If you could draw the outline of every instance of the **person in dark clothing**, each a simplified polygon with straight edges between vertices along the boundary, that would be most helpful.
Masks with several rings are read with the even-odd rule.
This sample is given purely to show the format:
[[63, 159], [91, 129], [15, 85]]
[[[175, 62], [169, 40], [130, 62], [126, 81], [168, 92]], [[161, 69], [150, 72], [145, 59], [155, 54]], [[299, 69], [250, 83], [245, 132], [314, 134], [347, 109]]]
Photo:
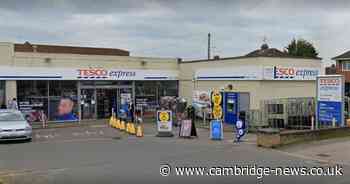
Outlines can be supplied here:
[[134, 104], [132, 103], [130, 103], [130, 105], [129, 109], [131, 118], [131, 122], [134, 122], [135, 118], [134, 116], [135, 116], [134, 108]]
[[195, 122], [195, 109], [191, 104], [189, 107], [188, 105], [187, 112], [187, 116], [189, 120], [190, 118], [192, 123], [191, 128], [191, 136], [197, 137], [198, 136], [196, 131]]

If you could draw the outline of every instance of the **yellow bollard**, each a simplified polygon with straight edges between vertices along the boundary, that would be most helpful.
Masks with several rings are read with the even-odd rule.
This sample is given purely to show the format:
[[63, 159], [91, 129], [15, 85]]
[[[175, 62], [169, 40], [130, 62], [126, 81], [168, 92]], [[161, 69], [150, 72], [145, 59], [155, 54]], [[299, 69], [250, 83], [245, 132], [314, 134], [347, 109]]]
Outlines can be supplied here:
[[131, 123], [129, 122], [127, 122], [127, 133], [131, 134]]
[[113, 116], [111, 119], [111, 127], [113, 127], [114, 129], [115, 124], [114, 123]]
[[109, 122], [109, 124], [112, 128], [113, 126], [113, 116], [111, 116]]
[[142, 125], [138, 124], [140, 125], [137, 125], [136, 130], [136, 137], [143, 137], [144, 136], [143, 132], [143, 128]]
[[118, 119], [115, 120], [116, 124], [116, 128], [119, 129], [120, 129], [120, 120]]
[[133, 135], [137, 134], [136, 133], [136, 131], [134, 123], [130, 123], [130, 132], [129, 133]]
[[125, 130], [126, 129], [125, 124], [124, 120], [123, 122], [122, 120], [121, 123], [120, 130]]
[[126, 126], [126, 132], [129, 133], [129, 123], [127, 121]]

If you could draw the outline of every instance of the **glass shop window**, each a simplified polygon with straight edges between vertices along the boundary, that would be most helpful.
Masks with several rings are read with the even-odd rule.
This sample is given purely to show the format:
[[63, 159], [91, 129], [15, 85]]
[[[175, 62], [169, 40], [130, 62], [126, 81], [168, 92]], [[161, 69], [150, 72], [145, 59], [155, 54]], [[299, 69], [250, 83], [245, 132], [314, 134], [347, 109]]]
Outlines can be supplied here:
[[17, 81], [17, 98], [19, 109], [24, 115], [27, 120], [32, 123], [38, 122], [42, 122], [42, 117], [41, 113], [44, 113], [47, 118], [48, 112], [48, 81]]
[[49, 84], [49, 119], [53, 121], [63, 122], [70, 121], [78, 121], [78, 109], [77, 86], [77, 81], [50, 81]]

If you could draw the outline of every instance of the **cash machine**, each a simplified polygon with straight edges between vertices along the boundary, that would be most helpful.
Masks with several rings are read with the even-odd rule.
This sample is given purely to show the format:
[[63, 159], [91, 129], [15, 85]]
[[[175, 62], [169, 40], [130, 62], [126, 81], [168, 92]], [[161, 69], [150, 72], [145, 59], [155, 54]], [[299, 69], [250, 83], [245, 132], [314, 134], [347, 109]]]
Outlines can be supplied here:
[[239, 94], [238, 92], [234, 92], [224, 91], [223, 94], [223, 112], [224, 122], [230, 124], [235, 124], [237, 121], [239, 113], [239, 103], [238, 105], [239, 99]]

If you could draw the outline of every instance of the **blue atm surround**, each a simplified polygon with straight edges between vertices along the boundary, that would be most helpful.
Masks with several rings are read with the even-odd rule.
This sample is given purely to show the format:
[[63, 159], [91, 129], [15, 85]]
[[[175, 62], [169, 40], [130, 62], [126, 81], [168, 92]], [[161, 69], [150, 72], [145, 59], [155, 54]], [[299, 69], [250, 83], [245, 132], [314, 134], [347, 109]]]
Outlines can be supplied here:
[[235, 92], [224, 92], [223, 95], [223, 110], [224, 122], [230, 124], [235, 124], [238, 118], [239, 107], [238, 105], [239, 93]]

